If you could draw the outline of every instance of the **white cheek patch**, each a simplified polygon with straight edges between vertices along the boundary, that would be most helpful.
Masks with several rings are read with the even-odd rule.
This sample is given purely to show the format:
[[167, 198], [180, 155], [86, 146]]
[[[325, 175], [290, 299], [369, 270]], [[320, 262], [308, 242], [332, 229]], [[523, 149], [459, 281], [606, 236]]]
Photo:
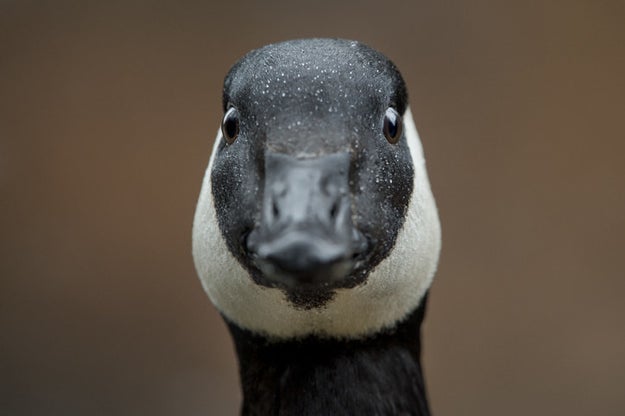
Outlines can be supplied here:
[[414, 165], [414, 188], [404, 222], [391, 253], [371, 271], [365, 283], [352, 289], [338, 289], [334, 298], [321, 308], [307, 310], [298, 308], [286, 300], [285, 294], [279, 289], [267, 288], [255, 284], [247, 272], [229, 252], [219, 229], [211, 189], [210, 174], [221, 136], [218, 134], [204, 179], [194, 219], [193, 234], [193, 253], [196, 269], [206, 292], [217, 309], [240, 327], [275, 338], [299, 337], [314, 334], [321, 336], [344, 338], [358, 338], [395, 325], [416, 308], [430, 285], [436, 269], [441, 244], [439, 220], [435, 203], [429, 184], [421, 145], [410, 110], [406, 109], [404, 117], [406, 136]]

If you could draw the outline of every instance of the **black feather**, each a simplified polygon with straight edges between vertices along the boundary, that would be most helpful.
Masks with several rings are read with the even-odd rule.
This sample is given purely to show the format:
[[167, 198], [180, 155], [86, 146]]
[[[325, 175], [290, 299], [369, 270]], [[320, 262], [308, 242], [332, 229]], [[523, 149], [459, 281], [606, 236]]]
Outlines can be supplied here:
[[240, 328], [229, 322], [229, 326], [237, 349], [244, 400], [241, 415], [296, 415], [300, 416], [337, 415], [403, 415], [425, 416], [429, 413], [420, 358], [421, 349], [420, 327], [423, 320], [427, 295], [419, 307], [409, 317], [394, 328], [364, 339], [354, 340], [341, 340], [312, 337], [297, 340], [273, 341]]

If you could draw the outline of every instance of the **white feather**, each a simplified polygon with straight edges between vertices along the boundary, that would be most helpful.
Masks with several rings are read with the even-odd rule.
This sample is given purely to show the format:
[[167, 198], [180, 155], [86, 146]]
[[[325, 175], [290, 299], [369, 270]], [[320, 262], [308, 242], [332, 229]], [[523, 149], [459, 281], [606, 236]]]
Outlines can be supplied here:
[[440, 224], [434, 199], [429, 184], [421, 143], [410, 110], [408, 108], [403, 119], [408, 144], [414, 165], [414, 186], [405, 220], [390, 255], [371, 271], [365, 283], [354, 288], [337, 290], [336, 296], [321, 308], [307, 310], [296, 307], [286, 300], [285, 294], [279, 289], [267, 288], [255, 284], [247, 272], [229, 252], [219, 229], [212, 196], [210, 173], [222, 134], [218, 134], [204, 179], [194, 219], [193, 234], [193, 254], [196, 268], [204, 288], [214, 305], [231, 321], [243, 328], [275, 338], [299, 337], [314, 334], [321, 336], [345, 338], [358, 338], [395, 325], [417, 307], [432, 281], [437, 265], [441, 243]]

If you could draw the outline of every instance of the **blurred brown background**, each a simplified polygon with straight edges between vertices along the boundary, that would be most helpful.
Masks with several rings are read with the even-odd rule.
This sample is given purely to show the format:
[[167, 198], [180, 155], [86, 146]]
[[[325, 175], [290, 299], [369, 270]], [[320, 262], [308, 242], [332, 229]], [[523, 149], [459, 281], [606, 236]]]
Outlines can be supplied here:
[[425, 332], [425, 365], [432, 407], [437, 415], [623, 415], [625, 411], [625, 163], [625, 1], [577, 0], [553, 2], [415, 1], [410, 4], [388, 1], [268, 1], [264, 2], [120, 1], [1, 1], [0, 15], [0, 415], [228, 415], [237, 413], [239, 399], [235, 359], [226, 329], [202, 291], [193, 268], [190, 250], [192, 215], [213, 137], [220, 120], [221, 80], [232, 63], [250, 49], [287, 38], [325, 36], [359, 39], [386, 53], [397, 63], [409, 84], [412, 106], [423, 141], [443, 224], [443, 255], [431, 296]]

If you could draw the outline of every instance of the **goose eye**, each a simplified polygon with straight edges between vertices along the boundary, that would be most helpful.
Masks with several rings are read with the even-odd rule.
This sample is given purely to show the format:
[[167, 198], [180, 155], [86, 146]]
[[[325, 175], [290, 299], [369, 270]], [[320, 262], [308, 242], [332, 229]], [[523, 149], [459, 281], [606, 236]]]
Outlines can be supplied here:
[[221, 129], [224, 137], [228, 144], [232, 144], [236, 139], [239, 133], [239, 117], [238, 112], [235, 107], [230, 107], [226, 112], [222, 121]]
[[383, 128], [385, 137], [389, 143], [394, 144], [398, 142], [402, 135], [403, 129], [403, 124], [402, 119], [398, 112], [393, 108], [389, 107], [386, 111], [384, 118], [384, 124]]

